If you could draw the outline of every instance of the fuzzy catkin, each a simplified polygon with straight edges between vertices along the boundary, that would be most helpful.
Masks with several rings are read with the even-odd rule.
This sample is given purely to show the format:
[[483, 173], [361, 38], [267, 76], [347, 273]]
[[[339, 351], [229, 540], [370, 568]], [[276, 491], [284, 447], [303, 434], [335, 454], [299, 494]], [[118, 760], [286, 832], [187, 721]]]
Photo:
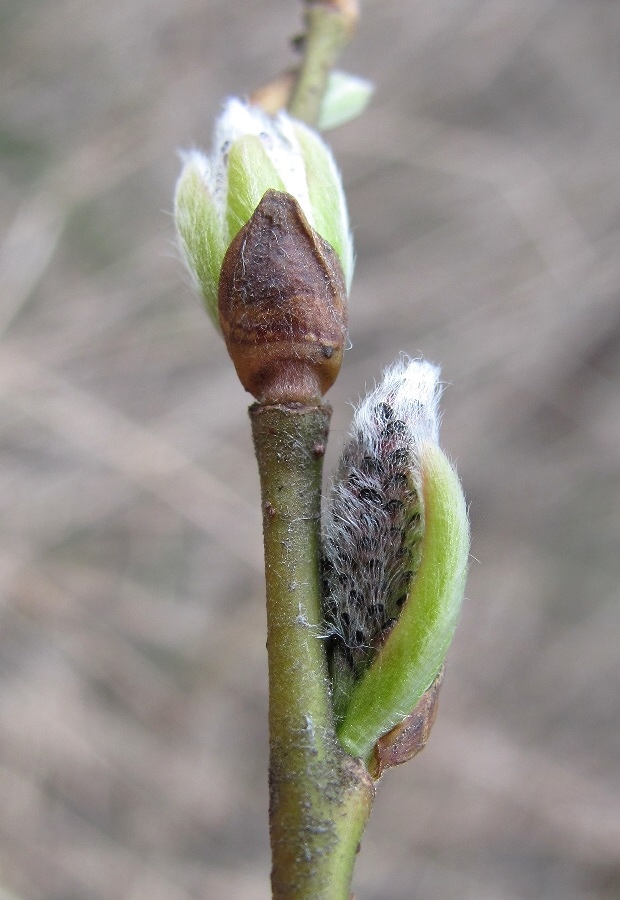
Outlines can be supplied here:
[[336, 709], [342, 701], [337, 695], [346, 692], [369, 663], [382, 638], [395, 622], [405, 601], [418, 564], [420, 543], [423, 533], [423, 512], [419, 498], [420, 470], [420, 449], [425, 442], [438, 442], [439, 418], [439, 369], [428, 362], [403, 358], [385, 371], [381, 382], [356, 408], [349, 438], [345, 446], [325, 504], [322, 539], [323, 602]]

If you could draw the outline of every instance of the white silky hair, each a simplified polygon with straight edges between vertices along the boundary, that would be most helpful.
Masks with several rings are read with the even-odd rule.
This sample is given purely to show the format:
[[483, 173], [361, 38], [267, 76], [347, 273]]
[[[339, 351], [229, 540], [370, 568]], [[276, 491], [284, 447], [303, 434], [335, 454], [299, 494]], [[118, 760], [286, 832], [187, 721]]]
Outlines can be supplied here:
[[361, 402], [355, 411], [351, 429], [326, 501], [323, 518], [323, 586], [326, 629], [353, 669], [371, 652], [372, 646], [397, 618], [415, 573], [423, 527], [423, 512], [420, 502], [420, 452], [426, 442], [438, 443], [439, 427], [440, 370], [429, 362], [403, 357], [384, 372], [382, 380]]
[[[276, 117], [272, 117], [256, 106], [245, 103], [237, 98], [233, 97], [228, 99], [216, 123], [212, 158], [216, 167], [226, 170], [227, 162], [227, 148], [244, 135], [255, 135], [260, 139], [264, 149], [281, 179], [287, 192], [295, 197], [312, 223], [312, 212], [306, 177], [304, 160], [301, 148], [295, 136], [291, 118], [284, 112], [280, 112]], [[216, 175], [220, 174], [216, 168]]]
[[216, 121], [211, 151], [208, 155], [197, 148], [181, 154], [184, 165], [192, 164], [199, 173], [206, 188], [214, 203], [222, 223], [225, 216], [228, 191], [228, 152], [234, 142], [246, 135], [253, 135], [259, 138], [266, 152], [288, 192], [294, 195], [311, 220], [311, 207], [302, 152], [294, 133], [291, 120], [285, 113], [281, 113], [274, 119], [258, 108], [233, 97], [226, 102], [220, 115]]
[[[253, 135], [259, 138], [267, 155], [273, 164], [287, 191], [296, 198], [312, 224], [313, 219], [302, 150], [296, 137], [292, 119], [283, 111], [275, 117], [271, 117], [258, 107], [247, 104], [233, 96], [227, 100], [215, 124], [212, 148], [209, 156], [196, 149], [182, 155], [184, 163], [192, 163], [197, 169], [223, 221], [226, 209], [228, 188], [228, 151], [234, 142], [246, 135]], [[304, 127], [296, 122], [295, 127]]]
[[417, 467], [421, 445], [426, 442], [438, 443], [440, 422], [439, 404], [442, 388], [439, 381], [440, 369], [432, 363], [418, 359], [412, 360], [404, 356], [384, 371], [381, 382], [361, 401], [354, 414], [350, 438], [356, 438], [363, 446], [375, 450], [380, 446], [381, 432], [377, 425], [377, 407], [386, 402], [392, 409], [395, 418], [403, 422], [406, 429], [405, 438], [411, 453], [410, 463]]
[[[184, 169], [191, 167], [198, 173], [211, 200], [227, 243], [233, 236], [226, 232], [226, 215], [229, 198], [229, 152], [234, 143], [248, 135], [256, 137], [278, 176], [280, 186], [297, 200], [311, 226], [333, 245], [339, 255], [349, 288], [354, 266], [353, 243], [341, 177], [331, 151], [317, 132], [282, 111], [271, 117], [259, 107], [231, 96], [225, 103], [215, 123], [212, 146], [208, 155], [197, 149], [181, 153]], [[245, 196], [241, 199], [253, 198], [258, 203], [266, 185], [249, 163], [239, 188]]]

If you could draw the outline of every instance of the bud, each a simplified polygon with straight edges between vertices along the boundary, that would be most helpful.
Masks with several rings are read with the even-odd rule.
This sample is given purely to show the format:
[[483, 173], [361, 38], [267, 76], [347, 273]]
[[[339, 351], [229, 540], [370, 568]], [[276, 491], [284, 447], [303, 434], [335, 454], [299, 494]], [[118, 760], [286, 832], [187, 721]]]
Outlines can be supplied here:
[[206, 308], [214, 322], [218, 323], [217, 303], [219, 276], [226, 251], [234, 237], [249, 220], [266, 192], [271, 189], [291, 194], [299, 204], [308, 223], [334, 250], [342, 266], [347, 292], [352, 278], [353, 254], [346, 204], [339, 174], [330, 151], [316, 132], [282, 112], [272, 118], [259, 109], [232, 98], [226, 104], [216, 124], [212, 151], [209, 158], [197, 150], [187, 153], [177, 186], [175, 200], [175, 219], [180, 245], [188, 266], [203, 296]]
[[341, 265], [332, 247], [311, 227], [294, 197], [287, 193], [268, 190], [250, 219], [233, 240], [225, 255], [219, 285], [219, 317], [227, 347], [243, 386], [260, 402], [275, 403], [308, 402], [320, 398], [334, 381], [340, 368], [346, 334], [346, 289]]
[[[438, 445], [439, 369], [423, 361], [402, 361], [386, 372], [382, 382], [358, 407], [333, 485], [324, 519], [324, 603], [326, 624], [329, 635], [334, 708], [340, 740], [349, 754], [369, 758], [376, 743], [411, 714], [442, 668], [459, 613], [467, 565], [469, 534], [464, 497], [456, 475]], [[406, 757], [408, 739], [399, 737], [396, 749], [386, 752], [385, 747], [395, 745], [395, 732], [375, 758], [378, 769], [390, 764], [380, 759]]]

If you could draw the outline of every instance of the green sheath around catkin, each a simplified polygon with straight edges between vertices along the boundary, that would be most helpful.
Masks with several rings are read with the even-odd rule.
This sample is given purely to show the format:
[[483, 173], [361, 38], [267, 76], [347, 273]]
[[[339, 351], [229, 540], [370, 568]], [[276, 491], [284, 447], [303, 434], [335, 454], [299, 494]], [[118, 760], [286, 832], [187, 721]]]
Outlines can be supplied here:
[[419, 567], [399, 619], [369, 668], [355, 686], [343, 720], [338, 728], [338, 736], [345, 750], [353, 756], [368, 759], [377, 740], [410, 713], [441, 668], [457, 622], [465, 584], [469, 546], [469, 526], [464, 496], [456, 473], [439, 447], [431, 442], [421, 448], [421, 480], [420, 489], [423, 506], [424, 530]]

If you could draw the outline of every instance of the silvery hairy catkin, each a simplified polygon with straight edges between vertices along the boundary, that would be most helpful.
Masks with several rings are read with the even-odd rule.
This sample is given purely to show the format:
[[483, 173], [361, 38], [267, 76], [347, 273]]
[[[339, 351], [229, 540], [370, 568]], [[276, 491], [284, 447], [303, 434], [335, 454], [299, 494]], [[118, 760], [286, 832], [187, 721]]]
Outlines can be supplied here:
[[351, 431], [330, 489], [324, 512], [322, 566], [325, 622], [328, 635], [336, 716], [346, 701], [346, 694], [372, 659], [378, 647], [397, 619], [407, 597], [417, 566], [424, 525], [419, 493], [419, 449], [427, 441], [438, 443], [439, 369], [426, 361], [402, 359], [386, 371], [381, 382], [360, 404], [355, 411]]

